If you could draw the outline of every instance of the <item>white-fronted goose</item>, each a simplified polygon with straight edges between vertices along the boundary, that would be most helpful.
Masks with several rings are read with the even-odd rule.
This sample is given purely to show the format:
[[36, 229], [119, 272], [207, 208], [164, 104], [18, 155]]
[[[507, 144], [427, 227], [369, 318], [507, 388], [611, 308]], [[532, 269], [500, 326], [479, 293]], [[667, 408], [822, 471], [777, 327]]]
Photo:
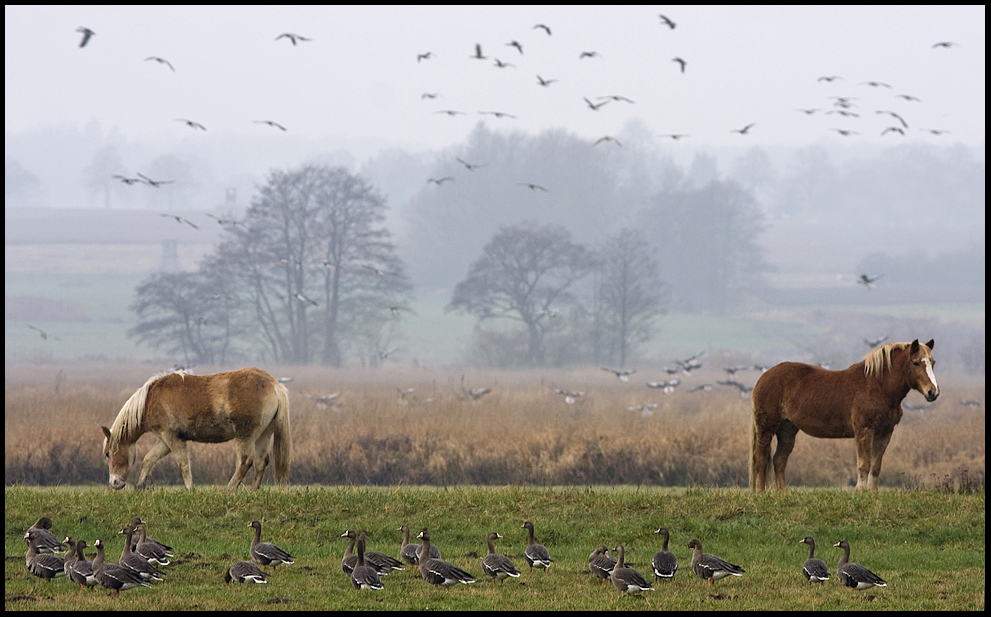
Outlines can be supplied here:
[[673, 578], [678, 568], [678, 564], [676, 556], [670, 552], [668, 547], [669, 541], [669, 532], [666, 528], [662, 527], [654, 532], [661, 535], [663, 539], [663, 543], [661, 551], [657, 552], [652, 561], [652, 568], [656, 578], [665, 579], [669, 580]]
[[451, 586], [459, 583], [464, 584], [470, 584], [476, 581], [471, 575], [443, 559], [424, 556], [430, 554], [431, 543], [427, 528], [423, 528], [423, 530], [418, 536], [422, 541], [421, 555], [419, 569], [421, 576], [428, 582], [434, 585], [445, 586]]
[[137, 528], [139, 536], [136, 543], [131, 549], [146, 558], [150, 563], [160, 566], [166, 566], [170, 564], [170, 558], [174, 556], [172, 548], [147, 537], [147, 532], [146, 525], [143, 521]]
[[[410, 565], [418, 566], [421, 547], [419, 543], [409, 543], [409, 537], [410, 531], [408, 525], [403, 525], [397, 529], [403, 533], [403, 540], [401, 544], [400, 553], [402, 561]], [[439, 548], [435, 545], [431, 545], [430, 553], [429, 557], [440, 559], [442, 558]]]
[[365, 559], [366, 555], [365, 550], [366, 535], [364, 531], [357, 537], [357, 558], [356, 563], [351, 574], [351, 580], [354, 587], [359, 590], [367, 589], [372, 590], [380, 590], [384, 589], [377, 571], [373, 566], [367, 564]]
[[606, 546], [600, 545], [589, 555], [589, 571], [599, 580], [600, 584], [605, 580], [609, 580], [612, 572], [618, 560], [608, 557], [608, 550]]
[[66, 548], [64, 544], [58, 540], [54, 533], [50, 531], [52, 523], [49, 517], [44, 516], [39, 518], [37, 522], [28, 529], [29, 532], [34, 531], [36, 539], [38, 544], [37, 549], [39, 553], [61, 553], [65, 552]]
[[131, 543], [135, 529], [135, 524], [133, 523], [118, 533], [125, 535], [126, 539], [120, 560], [119, 565], [135, 572], [148, 581], [158, 581], [163, 580], [162, 572], [153, 565], [144, 557], [138, 553], [131, 550]]
[[40, 538], [39, 530], [29, 530], [24, 536], [28, 546], [25, 559], [27, 568], [32, 574], [49, 582], [53, 579], [66, 576], [63, 558], [50, 553], [41, 553], [38, 549]]
[[488, 554], [481, 559], [481, 564], [483, 573], [490, 577], [494, 586], [496, 580], [504, 581], [508, 577], [518, 578], [520, 574], [511, 559], [504, 555], [495, 552], [494, 541], [504, 537], [496, 532], [490, 532], [487, 536]]
[[832, 546], [842, 548], [844, 552], [843, 556], [839, 561], [837, 567], [837, 574], [841, 583], [852, 591], [868, 589], [875, 586], [884, 587], [888, 585], [885, 581], [862, 565], [855, 563], [849, 563], [850, 547], [846, 541], [840, 541]]
[[711, 587], [713, 581], [721, 579], [731, 575], [736, 576], [741, 576], [746, 571], [739, 566], [730, 563], [717, 556], [702, 552], [702, 542], [694, 538], [689, 541], [688, 547], [694, 550], [691, 562], [692, 570], [700, 577], [706, 580]]
[[134, 571], [116, 564], [105, 562], [104, 546], [101, 540], [97, 539], [95, 543], [97, 555], [92, 564], [94, 573], [100, 584], [111, 591], [111, 595], [117, 595], [120, 590], [125, 590], [137, 587], [150, 587], [149, 583]]
[[618, 554], [617, 562], [610, 577], [615, 588], [622, 593], [631, 594], [635, 594], [645, 591], [653, 591], [652, 585], [646, 581], [642, 575], [634, 569], [625, 565], [625, 550], [623, 545], [620, 545], [615, 548]]
[[267, 574], [260, 569], [255, 563], [241, 560], [234, 563], [225, 573], [225, 582], [228, 583], [235, 581], [239, 583], [267, 583]]
[[72, 552], [71, 562], [69, 555], [66, 556], [64, 565], [67, 577], [74, 582], [79, 585], [80, 589], [87, 587], [93, 587], [99, 584], [93, 571], [92, 563], [85, 558], [85, 550], [88, 544], [83, 540], [76, 541], [71, 537], [67, 537], [63, 542], [69, 545]]
[[[395, 570], [403, 570], [404, 566], [401, 562], [386, 554], [375, 551], [365, 551], [364, 557], [367, 564], [375, 569], [380, 576], [384, 576]], [[358, 535], [355, 531], [347, 530], [340, 536], [349, 538], [349, 546], [345, 553], [342, 563], [342, 568], [346, 574], [351, 575], [357, 563], [357, 557], [354, 553], [356, 542]]]
[[814, 557], [815, 545], [815, 540], [811, 537], [807, 536], [798, 543], [803, 543], [808, 545], [809, 549], [808, 557], [802, 568], [802, 575], [811, 583], [817, 582], [821, 583], [829, 579], [828, 567], [824, 561]]
[[531, 574], [534, 568], [548, 569], [553, 561], [550, 557], [546, 547], [536, 542], [534, 535], [534, 528], [532, 522], [526, 521], [521, 527], [526, 528], [528, 532], [527, 546], [524, 553], [524, 556], [530, 568]]
[[250, 554], [253, 561], [258, 564], [264, 567], [270, 565], [274, 567], [282, 563], [290, 564], [294, 564], [294, 558], [286, 551], [271, 543], [260, 541], [261, 531], [261, 523], [256, 520], [247, 526], [254, 529], [254, 537], [250, 546]]

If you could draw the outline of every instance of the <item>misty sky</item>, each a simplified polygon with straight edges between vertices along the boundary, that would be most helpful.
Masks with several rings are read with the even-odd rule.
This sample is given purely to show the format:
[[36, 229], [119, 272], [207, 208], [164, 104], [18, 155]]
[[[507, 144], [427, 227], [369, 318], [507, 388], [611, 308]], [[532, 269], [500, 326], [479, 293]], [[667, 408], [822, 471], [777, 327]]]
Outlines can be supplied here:
[[[654, 134], [690, 134], [679, 146], [803, 146], [822, 141], [874, 145], [905, 142], [983, 144], [985, 131], [985, 7], [250, 7], [5, 7], [5, 133], [98, 121], [105, 129], [117, 128], [126, 139], [151, 143], [229, 135], [264, 135], [279, 130], [253, 121], [274, 120], [296, 136], [361, 140], [410, 148], [442, 148], [462, 141], [481, 118], [494, 128], [516, 128], [532, 134], [559, 127], [590, 139], [617, 134], [626, 122], [639, 118]], [[853, 97], [850, 111], [861, 117], [842, 117], [833, 97]], [[612, 101], [593, 111], [583, 99], [597, 103], [613, 94], [636, 102]], [[85, 48], [79, 48], [81, 25], [96, 32]], [[202, 134], [175, 119], [190, 118], [208, 129]], [[278, 35], [288, 32], [311, 38], [296, 45]], [[176, 69], [146, 59], [152, 55], [167, 59]], [[673, 30], [660, 22], [661, 12], [678, 25]], [[881, 133], [889, 127], [904, 128], [905, 136]], [[895, 111], [910, 126], [906, 130], [897, 118], [877, 111]], [[497, 111], [518, 116], [497, 118], [479, 111]], [[755, 122], [746, 136], [730, 132]], [[467, 113], [453, 117], [435, 112], [450, 109]], [[949, 135], [935, 136], [921, 129], [948, 130]], [[485, 60], [471, 58], [480, 43]], [[549, 25], [552, 35], [533, 27], [538, 23]], [[673, 57], [688, 62], [683, 75]], [[540, 87], [537, 76], [556, 83]], [[496, 59], [516, 66], [498, 69]], [[582, 52], [597, 52], [598, 56], [579, 59]], [[425, 93], [439, 93], [435, 100], [420, 98]], [[858, 132], [845, 138], [834, 129]], [[932, 46], [947, 41], [957, 44], [948, 48]], [[797, 108], [819, 109], [811, 116]], [[840, 75], [831, 83], [818, 77]], [[892, 87], [866, 85], [872, 80]], [[524, 53], [507, 44], [515, 40]]]

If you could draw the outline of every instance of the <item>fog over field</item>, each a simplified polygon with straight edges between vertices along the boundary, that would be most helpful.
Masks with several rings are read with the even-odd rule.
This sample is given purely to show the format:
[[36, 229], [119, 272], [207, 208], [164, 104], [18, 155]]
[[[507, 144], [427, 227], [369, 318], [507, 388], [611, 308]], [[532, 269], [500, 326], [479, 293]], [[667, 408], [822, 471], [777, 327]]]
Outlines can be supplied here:
[[[936, 338], [941, 368], [984, 375], [985, 272], [985, 7], [10, 7], [5, 10], [5, 356], [8, 362], [132, 357], [174, 364], [231, 365], [254, 363], [364, 367], [449, 365], [491, 368], [619, 366], [661, 368], [705, 349], [711, 362], [804, 360], [845, 366], [870, 349], [869, 342]], [[558, 260], [516, 275], [534, 294], [514, 301], [492, 274], [506, 259], [539, 256]]]

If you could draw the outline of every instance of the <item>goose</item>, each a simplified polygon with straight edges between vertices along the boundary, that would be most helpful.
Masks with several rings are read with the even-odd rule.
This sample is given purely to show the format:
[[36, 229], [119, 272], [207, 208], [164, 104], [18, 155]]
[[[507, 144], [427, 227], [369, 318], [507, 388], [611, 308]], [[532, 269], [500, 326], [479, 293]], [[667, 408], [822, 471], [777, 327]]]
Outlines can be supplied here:
[[570, 405], [574, 404], [577, 398], [585, 395], [585, 391], [576, 391], [564, 390], [551, 387], [554, 392], [563, 395], [565, 398], [565, 402]]
[[[400, 549], [400, 554], [403, 561], [410, 565], [419, 565], [421, 545], [416, 543], [409, 543], [409, 537], [410, 531], [408, 525], [404, 524], [396, 530], [403, 532], [403, 538]], [[436, 545], [431, 545], [429, 557], [441, 559], [441, 553]]]
[[495, 117], [500, 119], [505, 117], [513, 119], [517, 119], [519, 117], [505, 112], [493, 111], [479, 111], [478, 113], [481, 115], [491, 115]]
[[844, 553], [837, 566], [837, 575], [841, 583], [852, 591], [868, 589], [875, 586], [886, 587], [888, 583], [862, 565], [855, 563], [849, 563], [850, 547], [847, 541], [840, 541], [832, 546], [841, 548]]
[[672, 59], [672, 61], [677, 62], [680, 66], [681, 73], [685, 74], [685, 69], [687, 62], [679, 57], [676, 57]]
[[599, 580], [600, 584], [605, 580], [609, 580], [612, 572], [618, 560], [608, 557], [608, 550], [606, 546], [600, 544], [589, 556], [589, 570]]
[[276, 41], [282, 38], [287, 38], [291, 41], [294, 46], [296, 46], [298, 41], [302, 41], [305, 42], [313, 40], [293, 33], [283, 33], [276, 37]]
[[267, 575], [251, 561], [238, 561], [231, 565], [225, 573], [225, 582], [228, 583], [235, 581], [239, 583], [267, 583]]
[[629, 380], [629, 376], [636, 373], [636, 369], [624, 369], [618, 370], [606, 367], [601, 367], [603, 371], [611, 372], [622, 382], [627, 383]]
[[553, 561], [550, 557], [547, 548], [541, 544], [537, 543], [534, 537], [534, 528], [533, 523], [529, 521], [525, 521], [521, 527], [527, 529], [528, 534], [527, 545], [524, 556], [530, 567], [531, 574], [534, 568], [546, 569], [550, 567]]
[[488, 58], [482, 54], [481, 44], [476, 44], [475, 49], [475, 54], [469, 58], [483, 60]]
[[954, 42], [938, 42], [931, 47], [934, 48], [944, 48], [948, 49], [954, 47], [959, 46], [959, 44]]
[[383, 590], [383, 586], [376, 568], [366, 563], [365, 545], [366, 537], [366, 532], [361, 532], [357, 539], [357, 551], [356, 562], [351, 575], [351, 580], [354, 587], [358, 590], [368, 589], [371, 590]]
[[729, 131], [731, 132], [740, 133], [738, 134], [744, 135], [748, 134], [748, 131], [757, 123], [751, 123], [740, 129], [736, 129]]
[[497, 58], [495, 58], [495, 65], [497, 68], [501, 68], [514, 67], [515, 69], [515, 65], [510, 63], [504, 62], [500, 60]]
[[131, 547], [133, 536], [136, 526], [143, 522], [137, 517], [133, 522], [118, 533], [124, 534], [126, 539], [120, 560], [119, 565], [133, 571], [146, 580], [153, 580], [158, 581], [163, 580], [162, 572], [149, 562], [145, 557], [138, 553], [133, 551]]
[[461, 159], [456, 157], [456, 161], [460, 163], [466, 167], [469, 171], [473, 171], [477, 168], [487, 166], [487, 164], [472, 164], [465, 161]]
[[874, 283], [885, 275], [881, 274], [872, 277], [866, 274], [861, 274], [856, 282], [863, 285], [867, 288], [871, 288]]
[[434, 183], [439, 186], [448, 181], [454, 181], [455, 179], [449, 176], [447, 176], [440, 178], [429, 178], [426, 183]]
[[[618, 140], [610, 136], [605, 136], [600, 138], [593, 143], [593, 146], [596, 146], [604, 142], [611, 142], [616, 144], [616, 145], [621, 147], [623, 145]], [[605, 370], [611, 370], [610, 368]]]
[[672, 30], [676, 28], [676, 23], [671, 20], [663, 14], [659, 14], [659, 17], [663, 25], [667, 25]]
[[559, 81], [556, 79], [546, 79], [548, 80], [543, 79], [540, 75], [537, 75], [537, 77], [539, 85], [544, 86], [548, 86], [553, 83]]
[[798, 542], [803, 543], [808, 545], [809, 549], [808, 557], [802, 568], [802, 575], [811, 583], [817, 582], [821, 583], [829, 579], [828, 569], [826, 563], [822, 560], [814, 557], [815, 545], [815, 540], [811, 537], [807, 536]]
[[[365, 551], [364, 558], [367, 564], [375, 569], [380, 576], [384, 576], [395, 570], [404, 570], [403, 563], [383, 553], [375, 551]], [[342, 568], [345, 573], [352, 574], [357, 562], [357, 555], [354, 554], [355, 545], [359, 536], [356, 532], [347, 529], [341, 536], [349, 539], [349, 545], [342, 561]]]
[[604, 105], [610, 102], [611, 98], [606, 100], [598, 103], [593, 103], [585, 96], [584, 100], [589, 108], [596, 111]]
[[[38, 543], [37, 549], [39, 553], [61, 553], [65, 552], [66, 548], [64, 543], [59, 541], [55, 535], [50, 530], [52, 526], [52, 522], [50, 518], [46, 516], [41, 516], [37, 522], [28, 529], [28, 532], [34, 532]], [[43, 338], [53, 337], [49, 334], [29, 325], [29, 327], [40, 332]], [[27, 540], [27, 534], [24, 539]]]
[[511, 46], [516, 48], [519, 51], [520, 55], [523, 55], [523, 49], [520, 43], [515, 40], [514, 40], [509, 43], [505, 44], [508, 46]]
[[615, 550], [618, 552], [618, 557], [617, 562], [611, 573], [610, 577], [615, 588], [622, 593], [631, 594], [636, 594], [642, 591], [653, 591], [652, 585], [645, 580], [641, 574], [634, 569], [625, 565], [624, 545], [618, 545]]
[[140, 587], [150, 587], [151, 585], [135, 572], [117, 564], [105, 562], [104, 546], [101, 540], [97, 539], [94, 544], [97, 550], [97, 555], [92, 564], [94, 573], [100, 584], [111, 591], [111, 595], [117, 595], [120, 591]]
[[183, 122], [184, 123], [191, 128], [206, 131], [205, 126], [195, 121], [188, 119], [176, 119], [175, 121]]
[[172, 547], [163, 544], [147, 536], [147, 530], [146, 523], [142, 522], [138, 525], [139, 536], [132, 549], [144, 557], [151, 563], [161, 566], [166, 566], [170, 564], [170, 558], [174, 557], [174, 553]]
[[[531, 29], [541, 29], [545, 30], [548, 36], [552, 35], [551, 30], [549, 27], [543, 24], [537, 24]], [[952, 45], [952, 43], [948, 44], [945, 43], [941, 44], [936, 44], [938, 45], [942, 45], [947, 46]]]
[[659, 134], [658, 137], [666, 138], [670, 138], [675, 141], [682, 138], [686, 138], [690, 136], [690, 134]]
[[99, 583], [93, 571], [92, 562], [85, 559], [85, 550], [87, 546], [86, 542], [83, 540], [76, 541], [72, 536], [65, 538], [65, 542], [70, 546], [71, 557], [67, 552], [65, 559], [64, 565], [67, 577], [74, 582], [79, 585], [80, 589], [87, 587], [93, 587]]
[[422, 577], [428, 582], [434, 585], [445, 586], [452, 586], [459, 583], [464, 584], [471, 584], [476, 581], [471, 575], [443, 559], [430, 557], [424, 559], [421, 555], [424, 551], [429, 555], [431, 551], [430, 537], [426, 527], [418, 536], [422, 541], [421, 554], [419, 570]]
[[495, 585], [496, 580], [503, 581], [509, 577], [518, 578], [520, 575], [513, 562], [506, 556], [495, 552], [494, 541], [504, 537], [496, 532], [490, 532], [487, 536], [488, 554], [480, 560], [483, 572], [492, 579], [492, 584]]
[[97, 34], [92, 30], [86, 27], [81, 26], [75, 30], [83, 35], [83, 36], [79, 44], [79, 48], [85, 47], [89, 41], [91, 37]]
[[284, 550], [271, 543], [260, 541], [261, 531], [261, 523], [256, 520], [247, 526], [254, 529], [254, 537], [250, 546], [250, 554], [253, 561], [258, 564], [264, 567], [270, 565], [274, 567], [282, 563], [285, 563], [290, 565], [294, 563], [294, 558]]
[[678, 568], [678, 564], [676, 556], [668, 550], [669, 538], [669, 533], [668, 529], [661, 527], [653, 533], [660, 534], [663, 539], [662, 549], [654, 555], [652, 562], [652, 567], [655, 577], [669, 580], [673, 578]]
[[700, 577], [706, 580], [710, 587], [713, 581], [721, 579], [731, 575], [740, 577], [746, 571], [739, 566], [730, 563], [717, 556], [702, 552], [702, 544], [700, 540], [692, 538], [688, 544], [688, 548], [694, 549], [691, 564], [692, 570]]
[[[146, 183], [155, 188], [159, 188], [163, 184], [170, 184], [174, 182], [174, 180], [159, 181], [153, 180], [139, 172], [136, 174]], [[190, 223], [194, 228], [199, 228], [194, 225]], [[169, 215], [163, 215], [161, 216], [171, 216]], [[183, 222], [181, 219], [179, 222]]]
[[259, 120], [257, 121], [253, 121], [253, 123], [264, 124], [278, 129], [286, 133], [287, 128], [280, 124], [274, 121], [270, 120]]
[[155, 61], [160, 64], [164, 64], [170, 68], [174, 72], [176, 72], [172, 64], [167, 60], [161, 57], [156, 56], [152, 56], [145, 59], [145, 61]]
[[606, 95], [608, 96], [598, 97], [599, 100], [608, 99], [619, 102], [626, 102], [631, 104], [635, 104], [635, 102], [628, 98], [623, 96], [617, 95]]
[[417, 55], [417, 60], [418, 64], [421, 60], [426, 60], [431, 58], [433, 54], [431, 54], [433, 53], [429, 51], [424, 53]]
[[583, 51], [580, 55], [579, 59], [583, 59], [587, 57], [589, 58], [602, 57], [597, 51]]
[[817, 81], [821, 81], [830, 82], [834, 81], [838, 79], [842, 79], [842, 77], [835, 75], [831, 75], [833, 76], [823, 76], [818, 78]]
[[548, 189], [540, 185], [533, 183], [518, 183], [518, 186], [523, 186], [535, 191], [539, 190], [547, 193]]
[[123, 183], [129, 186], [134, 184], [144, 182], [139, 178], [132, 178], [122, 175], [116, 174], [111, 177], [114, 179], [120, 180]]
[[41, 537], [37, 530], [29, 530], [24, 537], [28, 547], [25, 558], [27, 568], [32, 574], [49, 582], [54, 578], [65, 577], [66, 573], [63, 558], [50, 553], [39, 552], [38, 548]]

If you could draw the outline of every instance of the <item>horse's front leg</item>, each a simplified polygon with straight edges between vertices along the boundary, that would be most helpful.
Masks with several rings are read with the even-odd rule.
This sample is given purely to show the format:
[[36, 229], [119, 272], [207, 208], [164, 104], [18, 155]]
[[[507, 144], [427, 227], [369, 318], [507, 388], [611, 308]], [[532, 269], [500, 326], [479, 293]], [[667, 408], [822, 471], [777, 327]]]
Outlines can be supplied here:
[[785, 471], [788, 459], [794, 448], [797, 434], [799, 430], [792, 422], [785, 420], [779, 426], [777, 433], [777, 444], [773, 460], [773, 465], [775, 476], [776, 487], [780, 490], [785, 490], [786, 486], [786, 482]]
[[865, 428], [855, 428], [854, 435], [857, 451], [858, 480], [856, 486], [857, 489], [868, 489], [874, 439], [874, 435], [872, 430]]
[[870, 472], [868, 478], [868, 488], [873, 489], [877, 489], [880, 472], [881, 468], [882, 458], [891, 439], [892, 433], [890, 431], [886, 433], [874, 435], [871, 454], [871, 463]]
[[191, 489], [193, 484], [189, 454], [187, 447], [186, 441], [173, 436], [166, 442], [174, 455], [182, 476], [184, 484], [187, 489]]
[[156, 443], [153, 447], [146, 455], [143, 460], [139, 479], [135, 488], [144, 488], [146, 484], [147, 479], [155, 465], [172, 451], [170, 447], [159, 437]]

